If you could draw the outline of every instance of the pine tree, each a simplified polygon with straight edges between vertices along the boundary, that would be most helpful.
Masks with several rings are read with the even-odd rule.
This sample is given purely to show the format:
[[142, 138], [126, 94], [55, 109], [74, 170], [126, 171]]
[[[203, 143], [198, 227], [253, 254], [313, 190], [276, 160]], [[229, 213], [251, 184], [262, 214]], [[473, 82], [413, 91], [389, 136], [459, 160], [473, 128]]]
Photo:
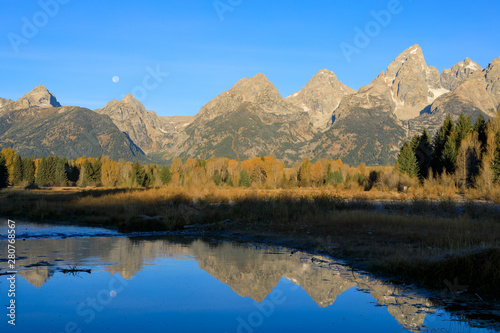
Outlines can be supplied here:
[[160, 170], [160, 178], [164, 186], [170, 183], [171, 181], [172, 176], [170, 170], [171, 169], [167, 166], [163, 166]]
[[456, 170], [455, 174], [458, 186], [462, 187], [462, 188], [471, 186], [475, 177], [479, 174], [480, 166], [481, 148], [477, 133], [470, 133], [462, 142], [458, 151], [456, 163]]
[[410, 145], [413, 151], [415, 152], [418, 147], [420, 140], [420, 136], [416, 134], [417, 135], [414, 135], [410, 141]]
[[56, 159], [55, 178], [55, 183], [60, 186], [64, 186], [67, 185], [68, 179], [67, 171], [68, 167], [66, 159], [58, 159], [60, 158]]
[[216, 172], [216, 173], [213, 178], [213, 180], [216, 186], [220, 186], [222, 183], [222, 178], [220, 172]]
[[23, 180], [29, 185], [35, 184], [35, 167], [34, 162], [32, 158], [25, 158], [22, 160]]
[[481, 149], [483, 153], [486, 151], [487, 143], [487, 124], [484, 119], [482, 112], [478, 117], [474, 126], [474, 127], [473, 131], [478, 133], [478, 139], [481, 145]]
[[331, 172], [327, 175], [326, 180], [325, 180], [327, 184], [332, 184], [336, 185], [344, 183], [344, 179], [342, 173], [339, 171], [334, 171], [336, 172]]
[[154, 180], [154, 176], [152, 172], [150, 171], [148, 172], [144, 172], [144, 176], [142, 186], [148, 188], [153, 184]]
[[232, 187], [234, 186], [234, 183], [232, 177], [227, 177], [226, 180], [226, 185]]
[[240, 172], [240, 176], [239, 185], [241, 187], [250, 187], [251, 183], [250, 177], [249, 173], [245, 170], [243, 170]]
[[447, 141], [449, 136], [451, 135], [454, 130], [454, 124], [450, 115], [447, 115], [442, 126], [441, 127], [434, 137], [433, 143], [434, 151], [433, 150], [432, 164], [433, 174], [441, 174], [444, 167], [442, 157], [445, 145]]
[[16, 154], [15, 158], [14, 156], [13, 171], [13, 178], [12, 185], [18, 185], [22, 182], [23, 178], [23, 172], [22, 161], [20, 156]]
[[444, 146], [444, 148], [442, 152], [441, 161], [442, 166], [446, 169], [447, 173], [451, 174], [455, 172], [456, 161], [457, 155], [456, 139], [456, 135], [452, 134], [448, 138]]
[[433, 151], [432, 147], [431, 138], [429, 134], [426, 129], [424, 129], [421, 136], [419, 136], [417, 145], [414, 151], [417, 161], [419, 172], [419, 177], [422, 179], [428, 178], [429, 170], [432, 164], [432, 159]]
[[137, 161], [133, 164], [132, 169], [131, 180], [132, 186], [136, 185], [142, 187], [144, 186], [145, 182], [145, 171], [144, 167]]
[[80, 175], [81, 180], [80, 184], [83, 188], [89, 185], [93, 182], [93, 178], [94, 172], [92, 167], [92, 163], [87, 159], [85, 159], [82, 165]]
[[496, 133], [496, 147], [494, 151], [494, 155], [492, 164], [492, 168], [494, 175], [494, 177], [496, 182], [500, 181], [500, 131]]
[[37, 169], [36, 176], [36, 182], [38, 186], [46, 186], [50, 184], [50, 173], [49, 166], [47, 162], [47, 160], [44, 155], [44, 157], [42, 157]]
[[459, 117], [458, 121], [455, 127], [455, 129], [456, 137], [455, 135], [456, 144], [455, 146], [457, 150], [459, 149], [462, 142], [470, 132], [471, 132], [473, 128], [471, 118], [469, 114], [466, 118], [462, 112]]
[[409, 175], [410, 177], [414, 177], [418, 176], [419, 171], [417, 161], [417, 159], [413, 150], [410, 143], [406, 141], [403, 146], [397, 160], [396, 164], [397, 168], [401, 173]]
[[48, 182], [47, 180], [47, 185], [54, 185], [56, 182], [56, 160], [53, 156], [49, 156], [46, 160], [47, 168], [47, 176]]
[[102, 165], [101, 158], [100, 158], [96, 160], [92, 163], [93, 174], [92, 177], [93, 182], [97, 184], [101, 184], [102, 182]]
[[9, 175], [8, 170], [6, 165], [6, 161], [3, 155], [1, 153], [0, 156], [0, 189], [5, 188], [8, 186], [8, 181]]

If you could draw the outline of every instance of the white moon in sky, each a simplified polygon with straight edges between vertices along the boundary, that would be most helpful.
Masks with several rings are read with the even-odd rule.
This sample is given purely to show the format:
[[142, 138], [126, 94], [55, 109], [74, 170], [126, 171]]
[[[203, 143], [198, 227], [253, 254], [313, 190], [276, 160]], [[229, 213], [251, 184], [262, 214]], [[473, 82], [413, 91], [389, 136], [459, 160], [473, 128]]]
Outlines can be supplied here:
[[112, 80], [115, 84], [116, 83], [118, 82], [120, 78], [117, 76], [113, 76]]

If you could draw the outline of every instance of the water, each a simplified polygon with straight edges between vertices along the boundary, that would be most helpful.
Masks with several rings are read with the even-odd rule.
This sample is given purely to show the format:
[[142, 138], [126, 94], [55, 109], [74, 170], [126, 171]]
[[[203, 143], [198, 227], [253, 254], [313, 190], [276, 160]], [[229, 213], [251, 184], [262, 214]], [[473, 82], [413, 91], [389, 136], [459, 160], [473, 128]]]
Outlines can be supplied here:
[[[122, 235], [111, 231], [88, 228], [45, 226], [18, 223], [16, 298], [16, 326], [8, 325], [7, 308], [0, 317], [0, 332], [252, 332], [491, 332], [495, 329], [474, 328], [464, 319], [448, 313], [420, 294], [399, 288], [355, 271], [330, 259], [284, 248], [213, 240], [203, 240], [159, 235]], [[5, 274], [7, 267], [5, 260], [7, 250], [6, 229], [0, 229], [0, 274]], [[0, 277], [0, 303], [5, 306], [9, 303], [7, 274]]]

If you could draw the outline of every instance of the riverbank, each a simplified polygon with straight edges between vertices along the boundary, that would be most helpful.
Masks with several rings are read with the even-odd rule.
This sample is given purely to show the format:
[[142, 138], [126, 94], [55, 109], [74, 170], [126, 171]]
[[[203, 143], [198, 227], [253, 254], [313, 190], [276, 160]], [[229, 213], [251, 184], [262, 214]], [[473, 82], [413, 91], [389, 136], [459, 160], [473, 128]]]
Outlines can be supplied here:
[[500, 238], [499, 205], [484, 201], [468, 201], [458, 198], [444, 198], [437, 200], [410, 198], [399, 193], [391, 193], [378, 197], [371, 194], [370, 198], [350, 194], [343, 196], [335, 191], [310, 189], [288, 190], [219, 190], [204, 193], [177, 189], [154, 189], [146, 190], [112, 189], [78, 190], [71, 189], [26, 191], [17, 189], [0, 192], [0, 215], [9, 218], [21, 217], [34, 221], [56, 222], [63, 221], [92, 226], [103, 226], [124, 231], [178, 231], [199, 234], [229, 235], [276, 241], [349, 261], [358, 268], [405, 283], [449, 292], [453, 295], [469, 295], [477, 299], [500, 300]]

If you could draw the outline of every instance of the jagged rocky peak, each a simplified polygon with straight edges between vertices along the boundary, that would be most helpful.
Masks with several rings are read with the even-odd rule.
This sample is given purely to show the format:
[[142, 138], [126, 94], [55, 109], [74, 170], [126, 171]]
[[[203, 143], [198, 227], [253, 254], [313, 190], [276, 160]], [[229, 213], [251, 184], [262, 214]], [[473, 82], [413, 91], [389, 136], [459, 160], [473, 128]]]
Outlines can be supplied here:
[[283, 114], [288, 112], [282, 97], [275, 86], [270, 82], [264, 74], [260, 73], [250, 78], [244, 78], [240, 80], [229, 89], [216, 97], [202, 107], [196, 117], [204, 121], [208, 121], [225, 114], [238, 110], [244, 104], [249, 103], [258, 108], [265, 113], [270, 113]]
[[479, 72], [483, 70], [483, 68], [473, 61], [467, 57], [464, 61], [460, 62], [455, 65], [450, 69], [443, 69], [441, 76], [441, 83], [444, 88], [451, 91], [455, 89], [462, 83], [467, 80], [470, 76], [476, 72]]
[[127, 94], [121, 101], [114, 99], [106, 104], [105, 108], [94, 110], [94, 111], [99, 113], [108, 115], [115, 120], [124, 120], [128, 119], [131, 115], [135, 114], [146, 115], [146, 110], [143, 104], [139, 101], [131, 94]]
[[326, 129], [329, 122], [332, 116], [333, 111], [338, 107], [344, 96], [357, 92], [339, 81], [334, 73], [326, 69], [322, 69], [303, 87], [301, 91], [295, 93], [285, 99], [287, 101], [309, 113], [313, 126], [318, 129]]
[[133, 94], [130, 93], [125, 96], [124, 97], [121, 102], [131, 104], [141, 104], [139, 105], [143, 106], [141, 102], [136, 99]]
[[[487, 69], [481, 70], [477, 70], [461, 83], [451, 92], [437, 99], [430, 107], [430, 113], [436, 117], [438, 124], [448, 113], [457, 118], [460, 113], [467, 113], [476, 118], [480, 111], [490, 117], [494, 117], [500, 105], [500, 57], [488, 64]], [[465, 60], [463, 68], [467, 62], [469, 67], [476, 67], [475, 63]]]
[[277, 89], [268, 79], [263, 73], [259, 73], [254, 76], [250, 78], [244, 78], [237, 82], [229, 91], [230, 93], [234, 94], [239, 95], [243, 98], [243, 102], [247, 101], [250, 102], [259, 102], [263, 100], [275, 100], [273, 101], [281, 100], [282, 98]]
[[323, 91], [328, 90], [333, 93], [343, 96], [347, 94], [351, 94], [356, 92], [356, 91], [345, 85], [337, 79], [337, 76], [333, 72], [326, 69], [322, 69], [316, 74], [313, 77], [306, 85], [302, 90], [289, 97], [292, 98], [298, 95], [306, 95], [311, 93], [316, 90]]
[[140, 147], [144, 151], [149, 151], [156, 148], [154, 145], [152, 140], [148, 133], [148, 126], [150, 123], [146, 110], [143, 104], [135, 98], [132, 94], [128, 94], [120, 101], [114, 99], [106, 104], [105, 108], [94, 110], [95, 112], [109, 116], [117, 127], [123, 132], [127, 133], [132, 141]]
[[438, 97], [450, 91], [442, 87], [439, 71], [434, 67], [427, 65], [420, 45], [413, 45], [400, 54], [389, 66], [385, 74], [385, 82], [390, 87], [393, 101], [395, 105], [395, 110], [394, 112], [399, 119], [404, 120], [415, 118], [430, 104]]
[[61, 106], [54, 95], [43, 85], [39, 85], [26, 94], [18, 100], [15, 104], [15, 109], [20, 109], [32, 107], [50, 108], [51, 107], [59, 107]]
[[389, 65], [387, 69], [386, 74], [388, 78], [396, 78], [401, 70], [405, 65], [408, 67], [408, 65], [414, 66], [415, 65], [421, 65], [427, 66], [422, 50], [420, 46], [416, 44], [408, 48], [403, 52]]

